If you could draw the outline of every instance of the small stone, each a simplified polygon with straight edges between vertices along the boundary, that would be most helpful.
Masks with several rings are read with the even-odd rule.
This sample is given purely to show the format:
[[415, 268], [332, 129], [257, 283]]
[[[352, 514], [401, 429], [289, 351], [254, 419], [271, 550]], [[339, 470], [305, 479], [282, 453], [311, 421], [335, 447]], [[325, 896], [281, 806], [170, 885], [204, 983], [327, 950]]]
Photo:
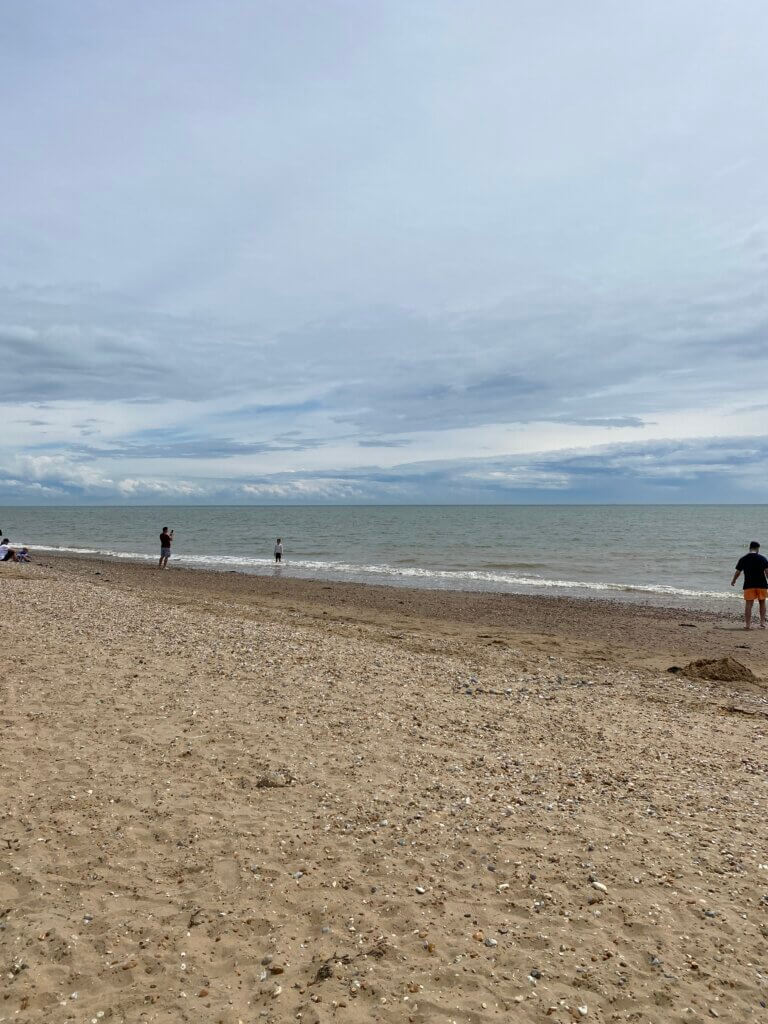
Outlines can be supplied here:
[[585, 1004], [577, 1007], [578, 1012], [581, 1017], [586, 1017], [588, 1013], [588, 1008]]
[[203, 998], [209, 995], [209, 990], [206, 988], [202, 988], [198, 993], [198, 998]]
[[491, 948], [498, 946], [498, 942], [495, 938], [489, 937], [484, 940], [485, 946]]
[[607, 893], [608, 891], [606, 886], [602, 883], [598, 881], [594, 881], [590, 884], [592, 884], [592, 888], [603, 893]]
[[415, 890], [417, 894], [424, 894], [426, 893], [426, 889], [422, 886], [415, 886]]

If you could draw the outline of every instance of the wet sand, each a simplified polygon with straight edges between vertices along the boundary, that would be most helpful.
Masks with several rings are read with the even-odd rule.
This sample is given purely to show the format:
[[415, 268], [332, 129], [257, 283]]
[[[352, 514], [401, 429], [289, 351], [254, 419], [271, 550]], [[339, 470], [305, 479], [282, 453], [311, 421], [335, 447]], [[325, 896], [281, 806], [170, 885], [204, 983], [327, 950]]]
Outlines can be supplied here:
[[[251, 577], [88, 560], [44, 558], [44, 564], [0, 568], [6, 647], [0, 677], [3, 728], [0, 851], [0, 1021], [392, 1022], [759, 1021], [768, 1015], [768, 895], [766, 631], [742, 632], [736, 604], [726, 616], [590, 601], [441, 592]], [[761, 677], [755, 684], [690, 681], [664, 670], [694, 657], [735, 656]]]

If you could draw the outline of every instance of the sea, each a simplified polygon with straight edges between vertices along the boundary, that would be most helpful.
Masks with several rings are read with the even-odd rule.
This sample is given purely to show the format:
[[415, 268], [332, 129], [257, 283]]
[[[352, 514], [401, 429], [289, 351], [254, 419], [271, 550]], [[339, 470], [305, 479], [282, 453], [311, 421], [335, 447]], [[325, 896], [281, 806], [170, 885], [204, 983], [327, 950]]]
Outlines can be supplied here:
[[[768, 507], [764, 505], [620, 505], [386, 506], [10, 507], [0, 510], [0, 526], [16, 545], [26, 544], [34, 554], [55, 553], [94, 556], [152, 564], [158, 557], [161, 526], [175, 529], [171, 565], [243, 573], [440, 589], [559, 595], [641, 602], [659, 605], [724, 608], [740, 597], [729, 585], [735, 563], [753, 538], [768, 543]], [[273, 557], [274, 542], [279, 535], [284, 545], [283, 563], [276, 567]]]

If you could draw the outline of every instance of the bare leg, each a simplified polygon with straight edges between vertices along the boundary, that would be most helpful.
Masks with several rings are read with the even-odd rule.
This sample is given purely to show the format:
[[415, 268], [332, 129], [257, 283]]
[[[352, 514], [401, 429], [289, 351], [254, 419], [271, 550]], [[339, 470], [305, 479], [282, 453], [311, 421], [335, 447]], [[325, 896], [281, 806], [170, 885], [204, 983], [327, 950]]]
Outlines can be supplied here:
[[751, 627], [752, 610], [753, 608], [754, 600], [745, 600], [744, 618], [745, 622], [745, 629], [749, 630]]
[[766, 602], [763, 598], [763, 600], [759, 600], [760, 624], [760, 628], [766, 628]]

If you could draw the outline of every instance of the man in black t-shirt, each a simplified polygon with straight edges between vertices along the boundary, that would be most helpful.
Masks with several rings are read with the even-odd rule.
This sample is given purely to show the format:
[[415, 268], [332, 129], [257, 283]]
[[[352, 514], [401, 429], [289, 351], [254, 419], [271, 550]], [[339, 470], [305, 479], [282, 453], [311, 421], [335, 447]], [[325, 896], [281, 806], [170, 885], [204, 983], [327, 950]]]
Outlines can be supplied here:
[[741, 557], [737, 563], [731, 585], [734, 586], [740, 574], [744, 572], [743, 594], [745, 601], [744, 615], [745, 621], [745, 629], [750, 630], [753, 605], [756, 599], [759, 605], [760, 619], [760, 628], [766, 628], [766, 599], [768, 595], [768, 580], [765, 573], [768, 568], [768, 559], [758, 553], [760, 546], [758, 542], [754, 541], [749, 544], [749, 553]]
[[161, 549], [158, 568], [162, 569], [167, 567], [168, 560], [171, 553], [171, 546], [174, 534], [173, 530], [169, 531], [167, 526], [163, 526], [160, 538]]

